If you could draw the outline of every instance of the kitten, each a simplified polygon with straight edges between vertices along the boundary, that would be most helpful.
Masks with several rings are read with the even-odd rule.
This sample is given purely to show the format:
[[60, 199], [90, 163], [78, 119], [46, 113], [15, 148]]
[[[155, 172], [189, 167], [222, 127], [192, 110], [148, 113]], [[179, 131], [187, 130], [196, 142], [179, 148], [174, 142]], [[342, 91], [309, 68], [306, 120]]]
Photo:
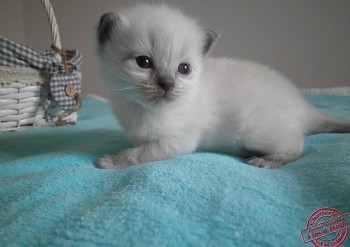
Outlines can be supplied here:
[[123, 9], [116, 13], [108, 13], [102, 16], [98, 29], [98, 42], [102, 73], [111, 90], [114, 110], [127, 137], [133, 141], [135, 147], [124, 151], [115, 156], [106, 155], [97, 161], [100, 168], [122, 169], [136, 164], [167, 159], [171, 157], [190, 153], [199, 150], [229, 153], [246, 157], [248, 164], [257, 167], [274, 168], [297, 159], [303, 151], [304, 136], [312, 134], [330, 132], [350, 132], [350, 122], [335, 120], [308, 104], [298, 90], [284, 76], [269, 68], [256, 63], [222, 58], [209, 58], [207, 54], [217, 38], [217, 33], [205, 29], [193, 19], [176, 10], [163, 5], [145, 5], [141, 4], [129, 9]]

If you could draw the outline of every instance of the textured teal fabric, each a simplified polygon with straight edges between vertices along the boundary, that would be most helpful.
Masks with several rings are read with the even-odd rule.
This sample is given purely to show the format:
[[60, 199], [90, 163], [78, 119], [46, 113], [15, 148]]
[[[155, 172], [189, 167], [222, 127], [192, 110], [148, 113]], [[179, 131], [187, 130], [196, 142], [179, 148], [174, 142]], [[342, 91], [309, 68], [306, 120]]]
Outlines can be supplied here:
[[[100, 170], [95, 167], [96, 159], [103, 154], [118, 152], [132, 145], [123, 136], [108, 104], [92, 99], [86, 99], [77, 125], [65, 127], [44, 127], [18, 132], [0, 134], [0, 246], [278, 246], [314, 246], [303, 242], [300, 233], [311, 213], [322, 207], [334, 207], [345, 213], [350, 211], [350, 134], [328, 134], [306, 137], [305, 151], [299, 160], [275, 170], [260, 169], [246, 165], [242, 159], [227, 155], [211, 153], [195, 153], [164, 161], [138, 165], [126, 170]], [[350, 97], [332, 96], [309, 96], [308, 100], [318, 107], [336, 116], [350, 119]], [[343, 246], [350, 245], [348, 238]]]

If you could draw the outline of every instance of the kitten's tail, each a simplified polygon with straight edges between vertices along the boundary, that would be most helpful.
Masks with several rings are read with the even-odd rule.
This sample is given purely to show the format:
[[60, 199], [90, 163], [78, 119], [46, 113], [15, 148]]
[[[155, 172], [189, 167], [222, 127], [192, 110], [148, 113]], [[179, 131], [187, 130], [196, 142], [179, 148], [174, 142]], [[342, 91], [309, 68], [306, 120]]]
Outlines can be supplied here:
[[320, 134], [323, 133], [350, 133], [350, 121], [337, 119], [331, 117], [325, 114], [322, 114], [322, 115], [315, 119], [306, 133], [306, 135]]

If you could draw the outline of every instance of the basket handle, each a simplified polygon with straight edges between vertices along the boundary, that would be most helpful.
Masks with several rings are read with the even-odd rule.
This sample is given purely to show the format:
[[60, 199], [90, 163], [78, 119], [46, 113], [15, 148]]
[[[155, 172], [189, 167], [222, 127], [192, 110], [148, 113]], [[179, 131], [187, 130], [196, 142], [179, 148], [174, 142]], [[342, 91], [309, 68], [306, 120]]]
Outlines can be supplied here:
[[[50, 24], [53, 43], [52, 43], [51, 47], [54, 52], [56, 58], [64, 64], [64, 69], [66, 74], [68, 74], [67, 60], [67, 56], [66, 52], [63, 48], [62, 49], [60, 36], [56, 19], [53, 9], [49, 0], [41, 0], [42, 3], [46, 11], [47, 16]], [[61, 126], [65, 126], [63, 125], [69, 124], [64, 118], [79, 110], [81, 108], [82, 104], [82, 98], [80, 94], [81, 93], [75, 93], [74, 97], [76, 102], [76, 106], [71, 110], [68, 112], [64, 112], [59, 115], [57, 121], [56, 120], [56, 125]]]
[[[47, 16], [50, 24], [51, 31], [53, 44], [52, 45], [59, 50], [63, 51], [62, 49], [60, 36], [56, 19], [53, 9], [49, 0], [41, 0], [42, 3], [46, 11]], [[59, 54], [56, 50], [55, 56], [62, 61], [63, 61], [62, 54]]]

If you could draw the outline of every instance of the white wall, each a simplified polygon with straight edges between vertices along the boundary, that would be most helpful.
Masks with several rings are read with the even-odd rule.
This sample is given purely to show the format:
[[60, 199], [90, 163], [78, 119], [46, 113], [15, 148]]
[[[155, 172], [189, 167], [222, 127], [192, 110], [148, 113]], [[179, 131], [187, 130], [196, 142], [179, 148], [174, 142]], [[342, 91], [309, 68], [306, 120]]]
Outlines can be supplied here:
[[[208, 27], [220, 33], [221, 36], [211, 55], [233, 57], [257, 61], [274, 67], [292, 79], [301, 88], [340, 86], [350, 86], [350, 0], [196, 0], [165, 0], [173, 5], [179, 7], [189, 14], [198, 17]], [[120, 6], [127, 6], [139, 1], [131, 0], [51, 0], [56, 14], [62, 37], [62, 43], [65, 48], [73, 48], [81, 50], [84, 55], [83, 78], [84, 94], [95, 93], [103, 96], [107, 96], [107, 91], [98, 74], [95, 50], [95, 30], [101, 13], [112, 11]], [[50, 33], [47, 20], [39, 0], [0, 0], [0, 34], [20, 42], [24, 42], [39, 50], [47, 49], [50, 45]]]
[[17, 40], [22, 41], [25, 39], [23, 13], [22, 0], [0, 0], [0, 35], [12, 40]]

